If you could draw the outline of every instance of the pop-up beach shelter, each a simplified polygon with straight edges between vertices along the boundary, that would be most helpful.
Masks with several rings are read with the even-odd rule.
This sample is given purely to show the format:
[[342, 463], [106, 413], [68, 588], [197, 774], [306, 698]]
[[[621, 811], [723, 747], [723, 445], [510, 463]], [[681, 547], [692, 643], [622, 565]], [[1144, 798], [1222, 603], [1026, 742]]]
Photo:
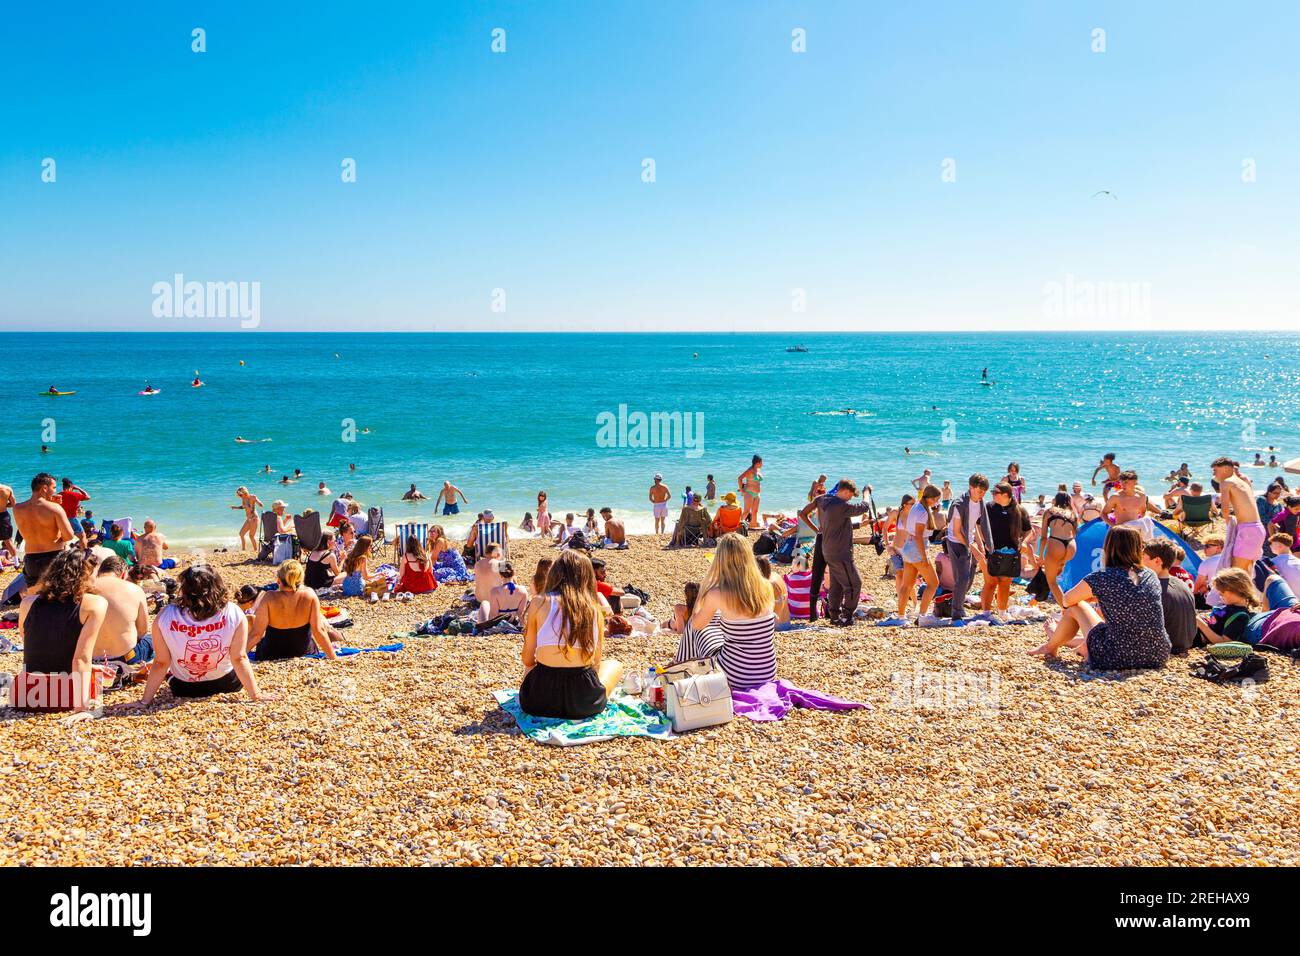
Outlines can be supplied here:
[[[1090, 573], [1102, 568], [1102, 548], [1110, 526], [1104, 519], [1093, 519], [1080, 527], [1076, 535], [1076, 556], [1065, 565], [1058, 579], [1062, 591], [1067, 591]], [[1194, 577], [1202, 560], [1188, 542], [1159, 522], [1151, 521], [1157, 534], [1168, 538], [1183, 549], [1187, 555], [1181, 565]]]

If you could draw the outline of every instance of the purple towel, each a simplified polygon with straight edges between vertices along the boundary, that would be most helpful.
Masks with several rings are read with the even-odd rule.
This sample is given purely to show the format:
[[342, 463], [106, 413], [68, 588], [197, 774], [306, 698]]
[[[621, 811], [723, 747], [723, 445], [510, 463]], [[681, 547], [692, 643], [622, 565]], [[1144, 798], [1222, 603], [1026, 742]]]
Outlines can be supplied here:
[[747, 690], [732, 692], [734, 712], [755, 721], [773, 721], [783, 719], [792, 707], [799, 707], [822, 710], [845, 710], [867, 708], [867, 704], [842, 699], [797, 687], [782, 679], [778, 679]]

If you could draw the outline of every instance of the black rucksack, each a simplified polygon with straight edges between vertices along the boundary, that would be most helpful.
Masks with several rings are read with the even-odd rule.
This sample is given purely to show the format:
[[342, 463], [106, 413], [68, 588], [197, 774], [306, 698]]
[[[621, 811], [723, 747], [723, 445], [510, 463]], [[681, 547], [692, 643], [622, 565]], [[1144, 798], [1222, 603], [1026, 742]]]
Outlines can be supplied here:
[[586, 540], [585, 534], [581, 531], [575, 531], [569, 537], [566, 542], [566, 548], [576, 550], [589, 550], [589, 546]]
[[753, 545], [753, 552], [756, 557], [766, 556], [774, 553], [777, 548], [778, 540], [775, 534], [769, 531], [766, 531], [757, 537]]

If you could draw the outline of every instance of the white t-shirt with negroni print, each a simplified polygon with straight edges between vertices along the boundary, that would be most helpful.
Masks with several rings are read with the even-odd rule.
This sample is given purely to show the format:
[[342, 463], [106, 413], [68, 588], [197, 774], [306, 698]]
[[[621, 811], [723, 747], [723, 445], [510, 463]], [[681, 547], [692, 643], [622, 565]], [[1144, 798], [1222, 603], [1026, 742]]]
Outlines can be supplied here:
[[234, 670], [230, 655], [230, 646], [240, 623], [246, 616], [235, 603], [228, 603], [224, 609], [214, 617], [201, 621], [195, 621], [188, 612], [175, 605], [165, 607], [158, 618], [160, 632], [167, 645], [171, 660], [169, 670], [171, 675], [182, 681], [197, 682], [220, 679]]

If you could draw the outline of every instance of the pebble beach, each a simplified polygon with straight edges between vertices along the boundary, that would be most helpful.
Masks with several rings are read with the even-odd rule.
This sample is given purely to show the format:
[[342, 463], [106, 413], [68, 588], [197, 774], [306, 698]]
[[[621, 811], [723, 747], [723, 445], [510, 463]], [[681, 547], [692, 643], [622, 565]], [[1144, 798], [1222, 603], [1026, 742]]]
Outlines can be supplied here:
[[[868, 709], [837, 713], [795, 710], [780, 722], [756, 723], [743, 718], [667, 741], [626, 738], [568, 748], [540, 746], [521, 734], [490, 694], [518, 686], [522, 669], [517, 635], [406, 637], [402, 652], [256, 664], [259, 684], [276, 699], [253, 705], [239, 698], [176, 702], [165, 689], [151, 708], [139, 708], [140, 686], [109, 694], [103, 718], [67, 725], [59, 715], [0, 712], [0, 865], [859, 865], [1295, 865], [1300, 862], [1299, 674], [1290, 660], [1270, 654], [1271, 681], [1249, 688], [1217, 686], [1189, 675], [1188, 658], [1173, 658], [1163, 671], [1095, 672], [1068, 653], [1048, 664], [1023, 654], [1042, 641], [1038, 624], [944, 630], [858, 625], [777, 634], [779, 675], [797, 685], [864, 702]], [[667, 619], [684, 583], [704, 575], [706, 551], [662, 549], [663, 538], [637, 537], [626, 551], [604, 551], [611, 583], [644, 588], [655, 616]], [[450, 607], [463, 588], [448, 585], [408, 603], [343, 600], [356, 624], [344, 633], [348, 645], [373, 648]], [[634, 670], [671, 660], [677, 637], [665, 633], [607, 641], [606, 653]], [[270, 583], [274, 571], [245, 553], [207, 554], [232, 586]], [[854, 548], [866, 590], [887, 604], [895, 593], [873, 548]], [[523, 582], [549, 547], [535, 540], [512, 543], [512, 560]], [[0, 670], [19, 671], [21, 654], [0, 655]], [[979, 685], [979, 702], [950, 689]]]

